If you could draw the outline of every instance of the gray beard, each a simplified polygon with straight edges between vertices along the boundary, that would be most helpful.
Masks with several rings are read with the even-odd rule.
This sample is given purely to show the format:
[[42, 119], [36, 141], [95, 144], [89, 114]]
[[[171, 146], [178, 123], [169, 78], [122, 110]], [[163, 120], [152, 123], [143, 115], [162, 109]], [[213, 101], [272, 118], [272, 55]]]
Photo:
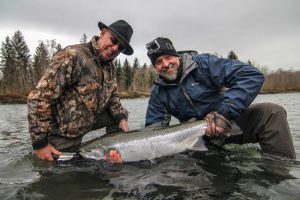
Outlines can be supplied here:
[[178, 71], [177, 70], [174, 74], [170, 75], [166, 74], [168, 73], [163, 73], [163, 77], [170, 81], [172, 81], [176, 80], [176, 79], [178, 75]]

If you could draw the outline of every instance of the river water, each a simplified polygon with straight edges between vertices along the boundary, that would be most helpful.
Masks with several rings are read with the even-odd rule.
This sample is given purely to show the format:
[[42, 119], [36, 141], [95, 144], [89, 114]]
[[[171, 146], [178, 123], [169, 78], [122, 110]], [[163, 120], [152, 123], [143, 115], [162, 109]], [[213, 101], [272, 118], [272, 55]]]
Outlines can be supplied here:
[[[263, 156], [260, 152], [258, 145], [252, 144], [240, 146], [236, 145], [226, 145], [223, 151], [213, 150], [205, 152], [185, 152], [181, 154], [149, 161], [125, 164], [112, 164], [81, 159], [62, 163], [42, 161], [37, 159], [32, 153], [32, 148], [28, 132], [27, 109], [25, 104], [9, 105], [11, 104], [0, 105], [0, 200], [25, 199], [43, 199], [48, 200], [69, 199], [76, 200], [105, 199], [241, 199], [300, 199], [300, 93], [281, 94], [259, 95], [254, 102], [273, 102], [284, 106], [287, 111], [288, 119], [293, 136], [297, 157], [297, 161], [291, 161]], [[130, 111], [129, 124], [131, 129], [143, 128], [148, 99], [123, 99], [123, 105]], [[104, 132], [102, 131], [94, 131], [85, 135], [84, 140], [89, 140]], [[175, 119], [171, 123], [178, 123]]]

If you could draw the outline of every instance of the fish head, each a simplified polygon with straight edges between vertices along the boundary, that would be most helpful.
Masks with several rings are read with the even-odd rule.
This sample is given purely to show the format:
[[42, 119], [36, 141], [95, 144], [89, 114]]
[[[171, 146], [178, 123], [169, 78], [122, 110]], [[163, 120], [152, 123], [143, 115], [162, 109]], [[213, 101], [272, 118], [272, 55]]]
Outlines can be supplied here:
[[106, 158], [106, 152], [101, 148], [97, 148], [93, 149], [80, 149], [79, 154], [83, 157], [88, 159], [101, 160], [105, 160]]

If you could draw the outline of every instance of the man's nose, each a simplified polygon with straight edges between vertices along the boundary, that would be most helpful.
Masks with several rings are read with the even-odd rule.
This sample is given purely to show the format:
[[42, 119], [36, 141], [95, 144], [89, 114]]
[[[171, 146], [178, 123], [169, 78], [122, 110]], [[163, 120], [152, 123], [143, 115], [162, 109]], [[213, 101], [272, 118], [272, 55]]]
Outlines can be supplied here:
[[169, 66], [169, 62], [165, 59], [162, 59], [162, 66], [165, 67]]

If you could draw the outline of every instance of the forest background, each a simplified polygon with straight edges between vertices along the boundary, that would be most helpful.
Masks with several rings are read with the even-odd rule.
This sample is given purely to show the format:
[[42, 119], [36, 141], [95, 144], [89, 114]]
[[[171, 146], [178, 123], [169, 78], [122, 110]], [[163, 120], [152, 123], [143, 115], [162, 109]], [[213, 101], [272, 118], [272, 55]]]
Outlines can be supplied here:
[[[29, 92], [35, 87], [39, 80], [46, 70], [55, 54], [62, 49], [62, 46], [54, 40], [39, 41], [39, 44], [36, 48], [35, 53], [31, 56], [29, 49], [22, 32], [18, 30], [11, 36], [7, 36], [4, 41], [1, 42], [0, 57], [0, 103], [26, 103], [26, 99]], [[134, 59], [133, 63], [130, 63], [125, 57], [125, 60], [115, 59], [115, 65], [117, 69], [117, 79], [121, 98], [128, 98], [145, 97], [149, 96], [152, 84], [156, 76], [156, 72], [152, 65], [145, 63], [141, 65], [138, 58]], [[241, 62], [245, 62], [261, 70], [265, 76], [265, 81], [260, 93], [300, 92], [300, 71], [284, 66], [275, 71], [270, 71], [268, 66], [256, 64], [255, 61], [248, 60]], [[237, 54], [232, 50], [228, 53], [227, 58], [239, 60]], [[87, 37], [84, 33], [79, 42], [83, 43], [88, 41]], [[224, 57], [216, 52], [214, 54], [220, 57]]]

